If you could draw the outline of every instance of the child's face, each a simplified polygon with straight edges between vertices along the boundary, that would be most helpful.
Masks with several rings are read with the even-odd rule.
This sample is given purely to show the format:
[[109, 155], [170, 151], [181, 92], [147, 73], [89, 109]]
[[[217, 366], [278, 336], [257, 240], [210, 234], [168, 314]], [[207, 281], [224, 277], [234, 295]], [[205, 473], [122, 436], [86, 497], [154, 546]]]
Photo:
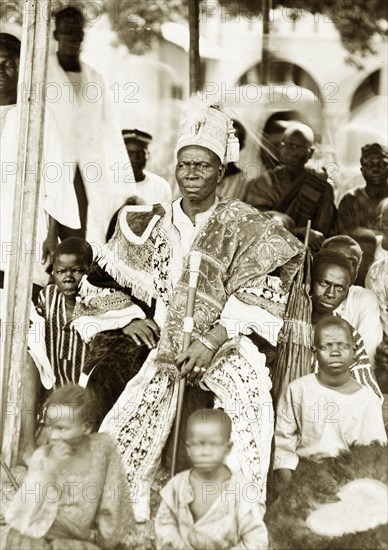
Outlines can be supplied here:
[[46, 412], [45, 423], [49, 431], [49, 443], [54, 444], [60, 442], [67, 443], [70, 447], [75, 447], [79, 445], [87, 434], [91, 433], [91, 428], [89, 424], [82, 419], [82, 414], [70, 405], [49, 405]]
[[329, 325], [320, 331], [316, 348], [316, 353], [319, 365], [319, 369], [324, 372], [331, 375], [340, 375], [349, 370], [354, 361], [353, 339], [347, 330], [342, 327], [334, 325]]
[[78, 288], [83, 275], [88, 272], [88, 267], [85, 263], [82, 257], [76, 254], [62, 254], [57, 257], [53, 265], [53, 275], [54, 281], [60, 292], [67, 298], [75, 298], [78, 293]]
[[225, 458], [229, 452], [231, 447], [231, 443], [225, 435], [223, 428], [216, 422], [210, 420], [207, 422], [196, 422], [191, 425], [187, 435], [186, 442], [187, 452], [193, 467], [205, 471], [211, 471], [216, 469], [223, 465]]

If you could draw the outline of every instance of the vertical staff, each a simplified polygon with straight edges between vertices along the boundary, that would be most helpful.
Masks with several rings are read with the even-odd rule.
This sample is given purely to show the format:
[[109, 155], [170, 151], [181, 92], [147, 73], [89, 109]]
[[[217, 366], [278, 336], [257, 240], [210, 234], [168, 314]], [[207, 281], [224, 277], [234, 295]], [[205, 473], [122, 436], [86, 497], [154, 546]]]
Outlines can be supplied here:
[[[200, 263], [201, 263], [201, 253], [197, 251], [190, 252], [189, 261], [189, 267], [190, 273], [185, 316], [183, 324], [183, 331], [184, 335], [183, 342], [183, 352], [187, 350], [191, 343], [191, 337], [194, 325], [194, 319], [193, 319]], [[179, 435], [181, 423], [185, 391], [186, 381], [186, 377], [179, 380], [177, 407], [174, 426], [173, 439], [173, 447], [171, 467], [171, 477], [175, 475], [176, 471], [177, 458], [179, 442]]]
[[201, 67], [199, 47], [199, 0], [189, 0], [188, 4], [189, 16], [189, 63], [190, 85], [190, 96], [201, 89]]
[[[11, 329], [6, 332], [3, 352], [4, 362], [1, 380], [3, 405], [1, 427], [2, 452], [5, 462], [12, 466], [16, 461], [19, 443], [21, 414], [26, 414], [21, 401], [23, 378], [23, 372], [27, 350], [27, 335], [32, 289], [34, 254], [24, 253], [35, 249], [36, 233], [41, 177], [40, 167], [42, 158], [45, 108], [45, 94], [41, 94], [38, 102], [35, 90], [44, 89], [46, 78], [50, 23], [51, 0], [24, 0], [24, 5], [18, 95], [17, 102], [20, 118], [17, 132], [19, 136], [18, 167], [15, 189], [12, 229], [12, 242], [15, 246], [15, 252], [11, 255], [5, 279], [6, 297], [6, 323]], [[5, 414], [7, 404], [15, 408], [14, 414]]]

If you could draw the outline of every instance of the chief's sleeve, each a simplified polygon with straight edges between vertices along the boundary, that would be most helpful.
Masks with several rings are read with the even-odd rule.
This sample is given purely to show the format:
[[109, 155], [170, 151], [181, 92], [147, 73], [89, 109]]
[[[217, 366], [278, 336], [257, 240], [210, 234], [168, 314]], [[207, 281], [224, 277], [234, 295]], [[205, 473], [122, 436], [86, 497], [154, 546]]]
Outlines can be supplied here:
[[[107, 274], [96, 265], [95, 271], [97, 268], [100, 281], [106, 276], [106, 281], [103, 286], [97, 286], [89, 281], [88, 275], [84, 277], [80, 286], [79, 293], [79, 299], [74, 310], [72, 326], [78, 332], [85, 343], [89, 343], [93, 338], [97, 334], [104, 331], [121, 329], [125, 327], [132, 321], [136, 319], [145, 319], [146, 315], [141, 307], [133, 303], [129, 295], [121, 289], [117, 283]], [[93, 275], [93, 270], [89, 276]]]
[[283, 320], [256, 304], [249, 304], [242, 301], [236, 295], [232, 295], [227, 301], [221, 314], [219, 322], [226, 330], [229, 338], [235, 337], [239, 334], [249, 335], [253, 331], [264, 338], [274, 346], [276, 345], [279, 332], [283, 325]]
[[296, 452], [299, 438], [296, 414], [297, 414], [297, 408], [301, 406], [294, 398], [289, 384], [287, 388], [280, 398], [277, 409], [277, 415], [275, 433], [275, 450], [274, 469], [286, 469], [295, 470], [298, 464], [299, 460], [298, 456]]

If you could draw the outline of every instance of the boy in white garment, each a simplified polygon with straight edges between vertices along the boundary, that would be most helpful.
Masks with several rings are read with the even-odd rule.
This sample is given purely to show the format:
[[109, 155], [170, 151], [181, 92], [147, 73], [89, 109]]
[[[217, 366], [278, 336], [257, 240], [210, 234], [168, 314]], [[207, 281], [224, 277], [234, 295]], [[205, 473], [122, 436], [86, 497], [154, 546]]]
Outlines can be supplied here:
[[316, 459], [327, 457], [334, 457], [354, 444], [367, 445], [374, 440], [386, 445], [387, 439], [383, 422], [381, 402], [370, 388], [362, 386], [351, 377], [349, 369], [353, 362], [353, 347], [352, 328], [348, 322], [338, 317], [326, 317], [317, 323], [314, 334], [315, 342], [315, 351], [319, 366], [318, 373], [304, 376], [290, 383], [278, 403], [275, 437], [275, 455], [274, 468], [277, 472], [280, 489], [290, 483], [300, 457]]

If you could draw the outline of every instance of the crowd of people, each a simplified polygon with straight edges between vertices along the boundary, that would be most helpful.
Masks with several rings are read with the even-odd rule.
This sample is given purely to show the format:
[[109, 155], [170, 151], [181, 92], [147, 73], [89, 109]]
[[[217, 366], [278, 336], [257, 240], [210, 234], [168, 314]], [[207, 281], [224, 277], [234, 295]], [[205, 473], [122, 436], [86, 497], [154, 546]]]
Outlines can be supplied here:
[[[245, 140], [244, 126], [227, 115], [221, 105], [193, 99], [180, 119], [175, 155], [179, 198], [172, 199], [170, 183], [146, 169], [151, 134], [137, 129], [120, 130], [99, 74], [79, 59], [85, 23], [79, 10], [67, 7], [56, 15], [54, 36], [59, 49], [49, 62], [49, 78], [65, 87], [61, 102], [45, 112], [44, 159], [73, 167], [54, 185], [47, 178], [41, 181], [37, 239], [40, 249], [35, 268], [31, 322], [43, 328], [44, 342], [29, 341], [22, 399], [29, 414], [22, 415], [19, 463], [29, 470], [5, 511], [6, 528], [2, 547], [15, 549], [114, 548], [125, 536], [129, 522], [150, 522], [150, 488], [160, 469], [175, 463], [177, 472], [160, 492], [160, 506], [154, 522], [158, 549], [268, 549], [268, 535], [263, 514], [271, 499], [282, 499], [301, 458], [335, 457], [356, 445], [387, 444], [388, 402], [388, 148], [383, 144], [366, 144], [360, 152], [364, 187], [347, 192], [336, 209], [334, 187], [326, 172], [309, 167], [316, 141], [310, 127], [290, 120], [279, 144], [278, 165], [248, 182], [238, 165], [239, 151]], [[270, 391], [276, 367], [276, 349], [294, 279], [304, 267], [306, 243], [313, 254], [310, 295], [312, 344], [305, 375], [292, 381], [276, 401]], [[8, 248], [15, 179], [3, 162], [16, 163], [17, 137], [15, 120], [20, 42], [14, 35], [1, 32], [0, 37], [1, 178], [2, 288], [7, 286]], [[182, 378], [187, 379], [177, 449], [174, 444], [173, 429]], [[186, 305], [193, 286], [190, 258], [200, 253], [192, 318], [187, 316]], [[87, 103], [80, 91], [87, 82], [98, 82], [103, 93], [101, 102]], [[103, 174], [96, 183], [86, 166], [98, 164]], [[49, 492], [37, 499], [32, 487], [38, 486]], [[191, 342], [184, 346], [184, 332], [191, 332]], [[120, 170], [113, 172], [109, 167], [116, 163]]]

